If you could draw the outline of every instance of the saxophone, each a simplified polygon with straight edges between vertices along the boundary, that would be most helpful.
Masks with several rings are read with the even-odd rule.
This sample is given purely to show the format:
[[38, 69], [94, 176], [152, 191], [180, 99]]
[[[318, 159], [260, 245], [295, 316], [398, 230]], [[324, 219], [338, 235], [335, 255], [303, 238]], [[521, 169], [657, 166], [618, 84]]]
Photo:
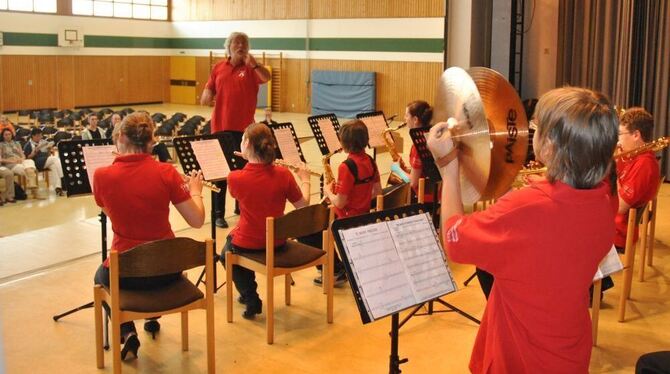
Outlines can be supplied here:
[[388, 133], [396, 132], [407, 125], [407, 123], [402, 123], [402, 124], [394, 128], [393, 127], [385, 129], [382, 133], [382, 137], [391, 156], [394, 163], [398, 163], [399, 168], [392, 167], [387, 182], [387, 186], [400, 184], [409, 182], [409, 178], [407, 174], [411, 171], [405, 164], [401, 156], [397, 151], [393, 140], [391, 136], [387, 136]]
[[322, 163], [324, 171], [321, 179], [320, 180], [320, 189], [321, 199], [320, 203], [324, 203], [326, 200], [326, 196], [324, 192], [324, 186], [333, 182], [335, 179], [330, 162], [330, 158], [334, 155], [342, 150], [341, 148], [333, 151], [327, 154], [322, 157]]

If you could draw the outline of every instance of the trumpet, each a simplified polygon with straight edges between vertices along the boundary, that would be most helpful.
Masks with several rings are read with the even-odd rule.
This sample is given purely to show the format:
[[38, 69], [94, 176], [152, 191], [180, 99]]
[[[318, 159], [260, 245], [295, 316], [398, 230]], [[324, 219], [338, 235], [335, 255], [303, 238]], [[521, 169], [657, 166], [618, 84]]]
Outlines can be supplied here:
[[661, 150], [670, 145], [670, 137], [666, 136], [640, 146], [632, 150], [615, 154], [613, 157], [614, 160], [629, 160], [642, 153], [649, 151], [657, 152]]
[[392, 127], [385, 129], [382, 133], [382, 137], [392, 158], [393, 162], [398, 162], [398, 166], [400, 167], [400, 170], [391, 170], [387, 181], [387, 185], [398, 185], [409, 181], [409, 177], [407, 175], [408, 172], [410, 172], [401, 156], [397, 151], [394, 142], [391, 137], [387, 136], [388, 133], [396, 132], [407, 125], [407, 123], [403, 123], [396, 127]]
[[286, 167], [292, 171], [297, 172], [304, 169], [306, 171], [307, 171], [310, 175], [319, 177], [322, 175], [319, 173], [311, 170], [306, 167], [302, 168], [298, 166], [288, 162], [282, 159], [276, 159], [274, 162], [275, 165], [282, 166]]

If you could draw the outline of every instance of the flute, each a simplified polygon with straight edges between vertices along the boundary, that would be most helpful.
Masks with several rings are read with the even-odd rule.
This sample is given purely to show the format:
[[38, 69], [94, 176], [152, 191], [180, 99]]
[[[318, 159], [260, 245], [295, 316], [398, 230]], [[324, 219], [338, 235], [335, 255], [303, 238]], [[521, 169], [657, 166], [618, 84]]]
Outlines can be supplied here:
[[[295, 172], [297, 172], [304, 169], [291, 163], [290, 163], [282, 159], [276, 159], [274, 162], [275, 165], [287, 167], [289, 169]], [[310, 175], [320, 177], [321, 175], [322, 174], [311, 170], [306, 167], [305, 166], [304, 170], [308, 172]]]

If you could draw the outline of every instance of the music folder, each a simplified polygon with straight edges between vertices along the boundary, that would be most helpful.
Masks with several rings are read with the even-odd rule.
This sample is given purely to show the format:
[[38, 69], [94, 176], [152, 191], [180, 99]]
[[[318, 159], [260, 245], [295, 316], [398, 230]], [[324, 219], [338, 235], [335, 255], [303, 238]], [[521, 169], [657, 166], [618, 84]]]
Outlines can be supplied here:
[[408, 206], [337, 220], [332, 224], [332, 231], [356, 300], [357, 306], [363, 323], [368, 323], [447, 294], [454, 292], [457, 288], [427, 207], [421, 203]]

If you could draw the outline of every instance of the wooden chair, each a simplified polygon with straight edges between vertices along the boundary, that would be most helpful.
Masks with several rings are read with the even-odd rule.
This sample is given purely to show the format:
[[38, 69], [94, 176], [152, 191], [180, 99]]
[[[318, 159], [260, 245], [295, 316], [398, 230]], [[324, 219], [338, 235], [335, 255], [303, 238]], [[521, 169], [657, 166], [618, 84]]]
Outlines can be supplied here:
[[[333, 323], [333, 263], [332, 259], [333, 243], [329, 230], [329, 225], [332, 215], [332, 210], [321, 204], [315, 204], [295, 210], [281, 217], [276, 218], [266, 217], [266, 250], [255, 253], [238, 253], [226, 252], [225, 257], [226, 266], [227, 314], [228, 323], [233, 321], [233, 296], [232, 265], [238, 265], [266, 275], [266, 296], [265, 300], [267, 315], [266, 321], [267, 343], [272, 344], [274, 340], [274, 277], [285, 275], [285, 304], [290, 306], [291, 273], [321, 264], [323, 268], [324, 280], [323, 285], [327, 299], [327, 323]], [[303, 244], [288, 238], [295, 238], [317, 233], [322, 232], [323, 250]], [[276, 239], [283, 240], [287, 238], [285, 248], [275, 253], [274, 244]]]
[[644, 282], [645, 270], [645, 264], [650, 267], [653, 266], [653, 253], [655, 238], [655, 233], [657, 212], [658, 194], [665, 180], [665, 176], [662, 176], [656, 194], [652, 200], [649, 212], [649, 228], [648, 233], [644, 233], [648, 236], [647, 246], [643, 247], [640, 253], [641, 258], [640, 261], [640, 269], [638, 274], [640, 282]]
[[[622, 286], [622, 290], [620, 295], [618, 311], [618, 322], [625, 322], [625, 309], [627, 300], [630, 299], [636, 248], [638, 244], [642, 251], [646, 248], [647, 237], [646, 233], [648, 228], [649, 216], [649, 202], [642, 207], [636, 209], [632, 207], [629, 211], [628, 218], [626, 242], [625, 249], [622, 262], [624, 267], [621, 278]], [[639, 225], [639, 239], [636, 244], [634, 238], [635, 226]]]
[[411, 194], [411, 189], [409, 183], [404, 183], [397, 186], [386, 193], [382, 195], [378, 195], [376, 198], [376, 210], [379, 211], [386, 209], [391, 209], [407, 205], [410, 203]]
[[163, 288], [148, 290], [124, 290], [119, 288], [119, 277], [149, 277], [181, 272], [204, 264], [208, 280], [213, 278], [214, 265], [212, 239], [200, 242], [187, 238], [176, 238], [145, 243], [119, 254], [114, 248], [110, 254], [110, 289], [98, 285], [94, 286], [94, 308], [96, 335], [96, 356], [98, 368], [104, 368], [102, 302], [110, 306], [112, 326], [111, 330], [113, 373], [121, 373], [120, 340], [120, 323], [163, 315], [177, 313], [181, 313], [181, 329], [182, 351], [188, 351], [188, 311], [195, 309], [206, 309], [207, 343], [207, 361], [208, 373], [215, 374], [214, 329], [214, 302], [213, 298], [214, 286], [213, 282], [207, 282], [205, 295], [183, 275], [181, 279]]

